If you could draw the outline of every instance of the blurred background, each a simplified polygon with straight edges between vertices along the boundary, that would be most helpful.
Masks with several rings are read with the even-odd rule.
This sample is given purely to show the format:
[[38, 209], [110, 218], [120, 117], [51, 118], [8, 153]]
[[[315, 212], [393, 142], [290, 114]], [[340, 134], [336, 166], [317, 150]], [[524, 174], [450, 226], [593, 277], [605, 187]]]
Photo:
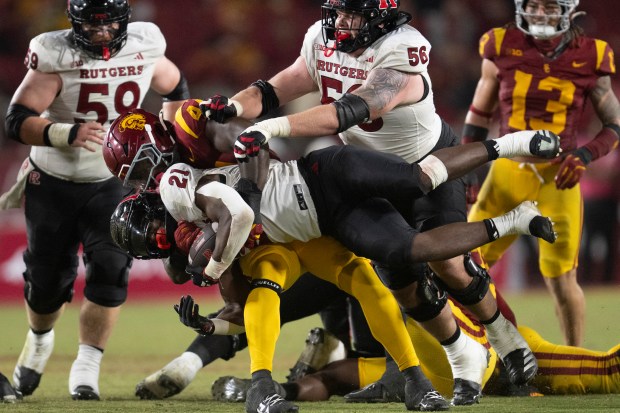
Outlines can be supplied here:
[[[179, 66], [189, 81], [192, 97], [206, 98], [216, 93], [230, 95], [260, 78], [267, 79], [291, 63], [298, 56], [306, 29], [320, 17], [321, 0], [191, 0], [181, 1], [159, 0], [131, 0], [133, 21], [153, 21], [160, 27], [167, 40], [167, 56]], [[401, 0], [401, 9], [413, 14], [412, 24], [428, 38], [432, 45], [430, 71], [438, 112], [459, 134], [480, 73], [480, 59], [478, 55], [478, 39], [487, 30], [514, 20], [514, 0]], [[620, 193], [620, 156], [617, 151], [589, 166], [581, 185], [586, 199], [582, 255], [580, 259], [579, 278], [582, 285], [620, 285], [619, 203]], [[69, 28], [65, 13], [66, 0], [0, 0], [0, 111], [3, 121], [10, 98], [26, 72], [23, 62], [30, 39], [41, 32]], [[22, 253], [26, 245], [22, 210], [0, 211], [0, 301], [22, 299]], [[536, 244], [523, 236], [492, 270], [495, 280], [508, 292], [544, 286], [537, 267]], [[606, 40], [620, 54], [620, 35], [612, 11], [617, 8], [618, 0], [585, 0], [578, 9], [587, 13], [577, 20], [588, 35]], [[0, 191], [4, 192], [13, 184], [19, 166], [28, 153], [28, 147], [7, 139], [4, 128], [0, 128]], [[165, 290], [173, 289], [158, 262], [138, 262], [133, 265], [131, 290], [133, 295], [152, 294], [159, 284]], [[273, 142], [283, 159], [294, 158], [317, 146], [336, 142], [333, 137], [318, 141]], [[584, 115], [581, 140], [588, 141], [601, 127], [589, 106]], [[312, 96], [283, 108], [284, 113], [319, 103]], [[155, 95], [148, 96], [144, 106], [147, 110], [158, 111], [162, 99]], [[620, 81], [617, 75], [612, 81], [616, 94], [620, 94]]]

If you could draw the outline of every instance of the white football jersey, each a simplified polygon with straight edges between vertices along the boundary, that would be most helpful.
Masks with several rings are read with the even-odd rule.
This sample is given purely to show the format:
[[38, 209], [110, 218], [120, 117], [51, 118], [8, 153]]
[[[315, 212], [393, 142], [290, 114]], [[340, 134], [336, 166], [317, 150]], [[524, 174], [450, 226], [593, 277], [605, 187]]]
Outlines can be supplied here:
[[[263, 229], [271, 241], [281, 243], [297, 240], [304, 242], [321, 236], [315, 206], [310, 195], [310, 192], [298, 169], [296, 161], [283, 162], [271, 161], [267, 182], [262, 192], [261, 209], [261, 214]], [[192, 168], [186, 164], [180, 163], [170, 166], [161, 179], [159, 187], [160, 195], [165, 206], [174, 219], [200, 223], [208, 219], [195, 204], [195, 195], [197, 183], [204, 175], [220, 175], [221, 182], [233, 188], [240, 179], [239, 169], [236, 165], [218, 168], [203, 170]]]
[[[29, 46], [30, 61], [36, 70], [47, 73], [56, 73], [62, 78], [62, 89], [51, 105], [41, 116], [60, 123], [74, 123], [78, 121], [99, 121], [106, 128], [110, 126], [111, 122], [130, 107], [140, 106], [150, 86], [155, 64], [164, 54], [166, 47], [165, 37], [154, 23], [136, 22], [128, 24], [128, 38], [124, 47], [108, 61], [91, 58], [74, 45], [71, 39], [71, 29], [44, 33], [32, 39]], [[79, 182], [93, 182], [107, 179], [112, 176], [105, 164], [100, 148], [98, 144], [98, 150], [94, 153], [81, 148], [60, 148], [41, 146], [33, 146], [30, 155], [36, 165], [49, 174], [64, 179]]]
[[397, 154], [409, 162], [415, 162], [428, 153], [438, 141], [441, 131], [441, 118], [437, 115], [434, 104], [431, 81], [427, 71], [431, 45], [418, 30], [409, 25], [403, 25], [378, 39], [357, 58], [335, 50], [330, 56], [326, 56], [326, 47], [323, 42], [321, 21], [317, 21], [307, 32], [302, 46], [301, 55], [305, 59], [309, 73], [319, 88], [323, 104], [329, 103], [358, 88], [367, 77], [368, 72], [374, 68], [394, 69], [403, 72], [421, 74], [426, 80], [430, 89], [428, 96], [420, 102], [395, 108], [382, 117], [371, 122], [354, 126], [341, 133], [340, 137], [345, 144], [352, 144], [384, 152]]

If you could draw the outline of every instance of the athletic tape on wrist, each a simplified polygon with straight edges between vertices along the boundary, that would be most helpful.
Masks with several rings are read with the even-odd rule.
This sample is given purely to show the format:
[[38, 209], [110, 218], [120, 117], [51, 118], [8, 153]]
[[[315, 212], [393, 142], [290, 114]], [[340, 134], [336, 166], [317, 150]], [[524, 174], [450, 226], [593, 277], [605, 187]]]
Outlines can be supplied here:
[[290, 123], [287, 117], [283, 116], [262, 121], [254, 125], [257, 131], [263, 130], [269, 133], [271, 135], [265, 140], [268, 140], [272, 137], [286, 137], [290, 136], [291, 128]]
[[51, 123], [45, 127], [43, 139], [45, 144], [48, 146], [57, 147], [70, 147], [77, 137], [77, 133], [80, 126], [79, 124]]
[[229, 264], [222, 262], [215, 261], [214, 259], [211, 259], [205, 268], [204, 274], [216, 280], [220, 278], [223, 272], [228, 268]]

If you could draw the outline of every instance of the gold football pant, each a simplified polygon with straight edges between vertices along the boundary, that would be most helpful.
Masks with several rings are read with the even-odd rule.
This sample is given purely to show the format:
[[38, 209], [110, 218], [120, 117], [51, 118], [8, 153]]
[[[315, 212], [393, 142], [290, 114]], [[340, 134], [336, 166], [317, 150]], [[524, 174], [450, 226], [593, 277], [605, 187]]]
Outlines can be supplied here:
[[[283, 244], [262, 246], [253, 250], [240, 261], [243, 272], [255, 279], [265, 279], [277, 283], [286, 291], [305, 272], [309, 272], [322, 279], [332, 283], [358, 300], [363, 310], [373, 336], [383, 345], [401, 369], [420, 365], [407, 331], [398, 304], [388, 289], [384, 286], [376, 275], [368, 260], [356, 256], [331, 237], [323, 237], [306, 242], [294, 242]], [[244, 311], [245, 324], [251, 361], [251, 372], [264, 369], [272, 371], [275, 346], [280, 330], [279, 306], [281, 300], [276, 292], [267, 288], [255, 288], [249, 294]]]

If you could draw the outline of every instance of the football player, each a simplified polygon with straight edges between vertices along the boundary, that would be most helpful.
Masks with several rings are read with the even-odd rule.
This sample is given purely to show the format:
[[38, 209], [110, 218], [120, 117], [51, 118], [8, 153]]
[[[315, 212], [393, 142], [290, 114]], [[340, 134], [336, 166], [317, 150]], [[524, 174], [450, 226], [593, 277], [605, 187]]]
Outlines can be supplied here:
[[[244, 273], [252, 276], [252, 288], [258, 289], [257, 295], [262, 303], [258, 308], [279, 308], [279, 292], [289, 289], [299, 278], [303, 267], [355, 297], [363, 309], [373, 333], [412, 380], [408, 404], [448, 407], [447, 403], [435, 390], [419, 369], [419, 362], [407, 334], [398, 306], [388, 291], [384, 289], [367, 261], [356, 257], [330, 238], [321, 238], [305, 243], [263, 246], [241, 261], [247, 263]], [[239, 120], [223, 125], [207, 121], [198, 107], [199, 101], [189, 99], [177, 112], [173, 126], [161, 121], [154, 115], [139, 109], [124, 114], [112, 124], [105, 140], [104, 158], [111, 171], [126, 183], [143, 188], [152, 188], [168, 178], [160, 175], [175, 158], [185, 159], [197, 166], [213, 166], [227, 149], [231, 155], [235, 138], [249, 123]], [[137, 196], [128, 197], [119, 204], [111, 219], [111, 229], [114, 240], [133, 256], [141, 258], [166, 258], [167, 270], [177, 282], [187, 281], [178, 269], [182, 261], [177, 258], [176, 250], [184, 250], [186, 256], [201, 230], [182, 221], [174, 232], [175, 248], [171, 247], [163, 238], [170, 238], [171, 227], [167, 224], [165, 232], [160, 225], [166, 223], [165, 210], [157, 205], [154, 192], [144, 192]], [[186, 312], [192, 313], [194, 309], [193, 298], [187, 297], [181, 301], [179, 312], [185, 322], [203, 334], [234, 334], [242, 332], [243, 312], [246, 297], [230, 298], [231, 292], [248, 290], [237, 283], [233, 288], [220, 288], [228, 306], [213, 320], [185, 317]], [[249, 343], [254, 370], [272, 371], [272, 356], [279, 333], [280, 317], [265, 318], [260, 311], [251, 311], [253, 319], [262, 320]], [[249, 410], [256, 411], [260, 403], [270, 406], [271, 411], [293, 411], [297, 407], [278, 397], [270, 377], [260, 383], [260, 391], [248, 403], [252, 405]], [[209, 348], [225, 346], [231, 342], [220, 340], [218, 342], [198, 343], [190, 347], [195, 350], [181, 361], [186, 365], [198, 366], [196, 356]], [[193, 274], [195, 283], [202, 286], [207, 285], [201, 271]], [[473, 350], [475, 359], [486, 357], [486, 350], [480, 346]], [[471, 357], [464, 349], [459, 349], [458, 355], [467, 359]], [[319, 309], [316, 304], [305, 306], [304, 311], [312, 308]], [[479, 380], [480, 371], [474, 370], [475, 379]], [[243, 236], [246, 245], [247, 234], [235, 231]], [[476, 343], [468, 341], [470, 350]], [[377, 303], [382, 303], [381, 309], [376, 308]], [[179, 383], [190, 383], [182, 378]]]
[[187, 83], [177, 66], [165, 56], [166, 42], [157, 25], [145, 22], [130, 23], [131, 8], [126, 0], [68, 0], [66, 13], [73, 28], [41, 34], [31, 40], [25, 59], [27, 73], [13, 96], [7, 111], [5, 123], [8, 136], [19, 142], [32, 147], [19, 181], [5, 198], [4, 207], [20, 207], [24, 191], [28, 246], [24, 254], [25, 300], [30, 329], [13, 375], [14, 385], [25, 395], [31, 395], [38, 386], [54, 344], [54, 325], [71, 299], [78, 266], [78, 247], [82, 244], [86, 278], [85, 297], [80, 310], [78, 355], [71, 367], [68, 386], [72, 399], [99, 400], [99, 372], [104, 350], [126, 299], [128, 274], [132, 259], [112, 241], [109, 229], [109, 217], [128, 190], [110, 174], [100, 153], [105, 130], [119, 114], [139, 106], [150, 88], [162, 96], [164, 117], [171, 119], [175, 111], [189, 95]]
[[[458, 145], [458, 137], [436, 112], [433, 97], [432, 83], [428, 73], [431, 45], [420, 32], [408, 24], [412, 15], [399, 10], [400, 0], [326, 0], [322, 7], [322, 19], [308, 29], [298, 59], [268, 81], [260, 80], [230, 98], [214, 96], [202, 105], [206, 115], [217, 121], [236, 116], [251, 119], [268, 115], [273, 110], [299, 97], [316, 91], [320, 92], [322, 105], [294, 115], [263, 120], [245, 131], [238, 137], [236, 155], [245, 161], [273, 137], [315, 137], [338, 134], [344, 143], [400, 156], [410, 163], [423, 161], [437, 150]], [[467, 256], [459, 255], [431, 261], [430, 265], [443, 291], [451, 295], [486, 325], [492, 345], [500, 354], [514, 383], [525, 383], [536, 373], [536, 361], [531, 352], [516, 330], [501, 314], [484, 278], [480, 277]], [[423, 324], [442, 344], [454, 343], [460, 334], [445, 300], [426, 301], [418, 292], [418, 281], [424, 279], [425, 264], [399, 265], [380, 263], [376, 268], [407, 314]], [[397, 206], [410, 225], [424, 232], [445, 224], [466, 222], [466, 204], [463, 181], [456, 180], [445, 183], [411, 203], [401, 201]], [[455, 393], [470, 394], [470, 403], [479, 395], [479, 383], [465, 381], [456, 383]], [[353, 173], [363, 173], [364, 165], [360, 164]]]
[[[481, 141], [486, 139], [495, 111], [499, 109], [500, 133], [546, 128], [562, 136], [563, 156], [553, 161], [526, 157], [494, 161], [468, 219], [479, 220], [508, 210], [526, 199], [538, 199], [540, 209], [556, 223], [560, 241], [554, 244], [539, 243], [539, 266], [546, 285], [554, 300], [556, 313], [567, 345], [579, 346], [583, 340], [585, 318], [585, 300], [583, 292], [577, 281], [577, 268], [582, 226], [582, 197], [579, 182], [589, 163], [605, 155], [617, 147], [620, 133], [620, 104], [612, 89], [610, 77], [616, 72], [613, 51], [605, 41], [587, 37], [574, 21], [579, 0], [515, 0], [516, 22], [500, 28], [491, 29], [481, 37], [479, 51], [482, 58], [481, 75], [463, 129], [463, 142]], [[582, 114], [588, 99], [602, 124], [600, 131], [583, 146], [578, 146], [577, 139]], [[481, 254], [489, 264], [495, 263], [517, 237], [512, 236], [482, 247]]]

